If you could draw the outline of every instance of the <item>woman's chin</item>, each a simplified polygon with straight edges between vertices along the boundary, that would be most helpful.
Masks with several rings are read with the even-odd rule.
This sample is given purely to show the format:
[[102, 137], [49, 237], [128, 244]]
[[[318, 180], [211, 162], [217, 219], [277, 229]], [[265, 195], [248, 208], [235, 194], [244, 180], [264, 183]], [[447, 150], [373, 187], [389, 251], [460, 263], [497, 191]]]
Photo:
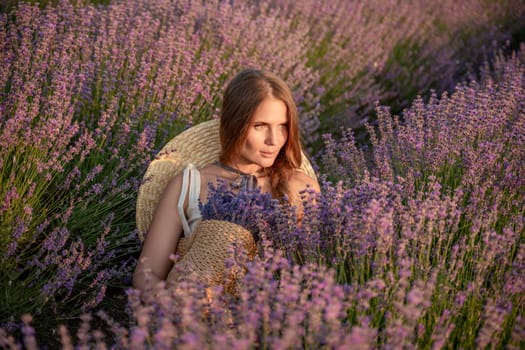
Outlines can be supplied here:
[[272, 167], [273, 166], [275, 162], [275, 158], [269, 159], [271, 158], [266, 158], [259, 162], [259, 165], [264, 168]]

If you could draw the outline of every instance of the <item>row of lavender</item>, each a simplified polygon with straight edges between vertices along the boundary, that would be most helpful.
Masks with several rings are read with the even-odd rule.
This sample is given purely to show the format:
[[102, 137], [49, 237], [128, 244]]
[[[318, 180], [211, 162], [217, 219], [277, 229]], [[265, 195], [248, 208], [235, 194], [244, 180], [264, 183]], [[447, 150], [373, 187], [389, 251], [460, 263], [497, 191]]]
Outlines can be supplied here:
[[[458, 86], [453, 94], [425, 103], [417, 100], [406, 113], [402, 124], [382, 107], [378, 107], [379, 132], [370, 131], [374, 146], [372, 164], [366, 165], [363, 152], [355, 147], [351, 130], [345, 133], [345, 139], [335, 141], [326, 136], [323, 161], [334, 175], [344, 179], [335, 185], [323, 179], [322, 192], [315, 204], [307, 202], [303, 224], [297, 227], [292, 213], [257, 193], [241, 197], [241, 203], [224, 201], [226, 189], [220, 187], [211, 202], [216, 212], [231, 216], [232, 205], [248, 208], [245, 214], [231, 219], [241, 224], [251, 224], [255, 218], [260, 235], [261, 258], [249, 264], [239, 297], [235, 298], [217, 288], [211, 300], [204, 287], [190, 277], [170, 290], [162, 285], [140, 297], [133, 289], [128, 292], [130, 320], [116, 322], [110, 310], [98, 312], [95, 319], [106, 321], [106, 331], [89, 329], [94, 316], [84, 315], [76, 337], [76, 345], [105, 347], [107, 343], [123, 348], [242, 348], [288, 349], [293, 348], [457, 348], [455, 347], [521, 349], [525, 341], [525, 316], [524, 311], [525, 273], [525, 179], [521, 175], [525, 170], [525, 49], [524, 45], [518, 56], [496, 62], [494, 74], [484, 76], [482, 82]], [[27, 315], [24, 319], [24, 342], [30, 348], [36, 343]], [[70, 348], [74, 342], [66, 328], [61, 327], [60, 336], [63, 348]], [[350, 162], [357, 166], [342, 168], [340, 164]]]
[[[459, 69], [452, 58], [473, 57], [479, 45], [443, 46], [444, 41], [465, 30], [471, 12], [458, 16], [454, 3], [434, 9], [418, 4], [402, 7], [396, 1], [365, 5], [343, 0], [338, 6], [280, 2], [250, 4], [136, 1], [131, 4], [117, 3], [106, 8], [75, 7], [66, 2], [43, 10], [25, 5], [1, 20], [1, 165], [0, 249], [1, 281], [0, 319], [5, 330], [16, 333], [22, 313], [32, 313], [40, 333], [52, 333], [57, 324], [44, 314], [67, 320], [97, 307], [119, 303], [139, 246], [134, 233], [133, 213], [136, 191], [145, 167], [159, 147], [186, 125], [215, 116], [223, 83], [242, 66], [262, 66], [281, 74], [292, 86], [302, 111], [304, 131], [313, 136], [320, 125], [350, 124], [354, 114], [363, 117], [374, 99], [401, 95], [399, 87], [378, 84], [374, 77], [385, 71], [386, 80], [403, 82], [420, 92], [436, 84], [442, 89], [450, 85]], [[264, 260], [251, 266], [242, 300], [215, 299], [212, 314], [193, 283], [142, 305], [131, 295], [131, 319], [113, 330], [110, 342], [157, 345], [171, 342], [199, 347], [198, 341], [278, 347], [331, 346], [333, 341], [386, 345], [405, 340], [411, 344], [426, 345], [448, 338], [451, 344], [483, 343], [488, 335], [503, 343], [516, 344], [523, 326], [519, 295], [523, 262], [523, 249], [518, 245], [523, 229], [523, 141], [523, 59], [498, 60], [493, 83], [485, 73], [479, 86], [462, 87], [454, 97], [416, 103], [406, 115], [407, 125], [392, 119], [384, 108], [378, 108], [380, 137], [372, 137], [374, 166], [370, 167], [347, 131], [338, 142], [327, 137], [320, 166], [335, 179], [346, 179], [336, 187], [325, 181], [319, 205], [309, 208], [311, 221], [299, 228], [287, 224], [286, 215], [273, 215], [282, 229], [273, 244], [294, 246], [290, 262], [268, 251]], [[486, 30], [503, 17], [524, 13], [515, 3], [499, 9], [469, 1], [470, 10], [478, 6], [475, 25], [492, 39], [506, 39], [505, 31]], [[423, 57], [420, 70], [410, 69], [410, 82], [391, 55], [409, 43], [410, 50], [400, 55]], [[291, 263], [293, 274], [272, 278]], [[119, 310], [105, 308], [111, 317], [123, 318]], [[185, 310], [180, 314], [166, 314], [164, 308]], [[483, 259], [483, 252], [493, 253], [499, 260]], [[235, 319], [246, 326], [226, 329]], [[78, 342], [88, 341], [83, 327]], [[248, 306], [254, 297], [260, 310]], [[499, 317], [480, 320], [479, 314]], [[340, 168], [337, 164], [350, 164], [356, 167]], [[439, 21], [440, 32], [430, 25]], [[93, 332], [92, 343], [101, 333]], [[386, 15], [395, 10], [399, 17]]]

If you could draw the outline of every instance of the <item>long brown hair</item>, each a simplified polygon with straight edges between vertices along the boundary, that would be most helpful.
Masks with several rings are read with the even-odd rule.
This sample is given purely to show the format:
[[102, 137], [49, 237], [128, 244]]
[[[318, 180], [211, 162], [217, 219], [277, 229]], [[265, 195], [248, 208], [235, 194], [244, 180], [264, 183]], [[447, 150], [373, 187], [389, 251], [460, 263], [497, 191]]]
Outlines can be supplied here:
[[252, 118], [258, 106], [269, 96], [283, 101], [287, 108], [288, 130], [288, 138], [278, 155], [273, 165], [267, 169], [270, 179], [272, 195], [280, 198], [286, 195], [292, 200], [287, 184], [293, 173], [294, 169], [299, 168], [301, 164], [301, 149], [299, 125], [297, 108], [288, 85], [281, 79], [272, 73], [253, 69], [246, 69], [237, 74], [229, 83], [224, 93], [220, 115], [220, 138], [222, 149], [220, 161], [225, 164], [231, 164], [235, 158], [239, 156], [246, 139]]

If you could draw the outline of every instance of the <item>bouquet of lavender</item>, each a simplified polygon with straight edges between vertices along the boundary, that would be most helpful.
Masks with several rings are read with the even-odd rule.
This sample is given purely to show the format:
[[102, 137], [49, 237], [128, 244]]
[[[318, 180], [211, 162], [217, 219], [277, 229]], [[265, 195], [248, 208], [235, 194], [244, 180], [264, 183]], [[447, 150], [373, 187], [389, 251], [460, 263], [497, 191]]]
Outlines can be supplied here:
[[288, 231], [295, 226], [296, 219], [295, 210], [288, 205], [272, 198], [269, 193], [262, 193], [259, 189], [236, 192], [233, 191], [233, 186], [221, 180], [216, 187], [211, 183], [207, 203], [200, 205], [201, 214], [203, 220], [222, 220], [234, 223], [243, 227], [251, 232], [256, 242], [258, 241], [261, 233], [265, 233], [266, 237], [272, 240], [278, 238], [276, 235]]

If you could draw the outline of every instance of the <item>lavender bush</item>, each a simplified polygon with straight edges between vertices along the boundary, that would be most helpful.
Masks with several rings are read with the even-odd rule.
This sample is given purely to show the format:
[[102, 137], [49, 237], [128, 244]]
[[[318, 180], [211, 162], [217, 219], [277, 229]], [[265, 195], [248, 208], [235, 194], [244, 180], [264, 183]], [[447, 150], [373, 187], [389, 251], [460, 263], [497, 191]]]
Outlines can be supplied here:
[[431, 88], [439, 92], [451, 90], [457, 81], [476, 73], [478, 67], [484, 60], [491, 59], [502, 44], [516, 45], [516, 38], [523, 29], [524, 6], [520, 0], [504, 1], [444, 1], [435, 3], [423, 0], [406, 2], [377, 0], [364, 2], [360, 1], [342, 0], [326, 2], [276, 0], [271, 3], [281, 10], [281, 16], [294, 19], [294, 23], [309, 23], [309, 45], [308, 52], [309, 64], [319, 70], [322, 91], [321, 130], [335, 133], [341, 125], [360, 129], [365, 121], [374, 121], [374, 104], [378, 99], [399, 111], [409, 105], [416, 94], [427, 95]]
[[[409, 281], [434, 277], [433, 286], [439, 292], [432, 296], [432, 307], [422, 314], [424, 335], [416, 340], [419, 345], [464, 346], [483, 348], [487, 345], [516, 347], [523, 346], [523, 334], [517, 333], [523, 323], [523, 240], [525, 232], [525, 184], [521, 175], [525, 170], [523, 128], [524, 124], [525, 58], [523, 45], [521, 51], [506, 60], [501, 57], [496, 60], [492, 77], [485, 71], [482, 83], [459, 84], [452, 95], [445, 94], [439, 99], [435, 96], [426, 104], [419, 99], [400, 117], [390, 115], [387, 108], [378, 106], [378, 129], [369, 128], [372, 147], [370, 158], [364, 150], [356, 148], [351, 130], [345, 130], [341, 141], [326, 135], [326, 149], [322, 157], [326, 172], [341, 181], [338, 185], [323, 188], [324, 198], [315, 212], [325, 213], [325, 220], [315, 227], [328, 228], [323, 242], [323, 230], [316, 231], [318, 240], [328, 255], [344, 282], [365, 281], [377, 276], [389, 287], [384, 277], [408, 267], [404, 275]], [[335, 212], [346, 212], [335, 221], [329, 214]], [[331, 245], [335, 235], [338, 244]], [[341, 167], [351, 161], [353, 166]]]
[[[191, 123], [215, 117], [223, 83], [242, 66], [263, 66], [284, 77], [298, 96], [310, 96], [299, 105], [305, 116], [305, 132], [315, 118], [318, 102], [312, 86], [317, 82], [316, 72], [306, 66], [304, 29], [298, 28], [292, 35], [278, 28], [286, 24], [269, 17], [256, 17], [257, 8], [249, 4], [236, 6], [220, 2], [210, 11], [212, 4], [137, 1], [114, 3], [107, 7], [77, 6], [63, 0], [55, 7], [43, 8], [22, 4], [11, 14], [1, 14], [0, 99], [0, 133], [2, 179], [0, 217], [0, 272], [2, 277], [0, 313], [3, 326], [12, 330], [22, 313], [29, 312], [38, 320], [47, 322], [59, 317], [72, 318], [99, 305], [110, 285], [121, 289], [127, 283], [134, 264], [133, 254], [141, 247], [134, 232], [133, 212], [136, 193], [146, 166], [166, 140]], [[57, 316], [41, 318], [49, 314]]]
[[[80, 6], [63, 1], [43, 9], [21, 3], [12, 13], [0, 15], [0, 182], [0, 346], [8, 348], [48, 346], [139, 348], [349, 348], [520, 348], [524, 346], [525, 183], [524, 127], [525, 47], [508, 58], [503, 53], [479, 68], [476, 82], [458, 84], [454, 90], [439, 97], [427, 88], [448, 89], [466, 68], [466, 55], [475, 63], [484, 54], [483, 43], [508, 39], [509, 29], [497, 25], [523, 16], [519, 2], [467, 2], [465, 6], [476, 11], [458, 11], [452, 1], [435, 8], [419, 1], [409, 6], [394, 2], [362, 3], [270, 2], [114, 2], [107, 6]], [[227, 214], [230, 208], [257, 209], [229, 219], [247, 225], [259, 235], [260, 257], [250, 264], [238, 299], [217, 289], [211, 299], [191, 276], [173, 289], [162, 285], [139, 296], [133, 289], [124, 296], [140, 245], [135, 235], [133, 215], [136, 192], [145, 169], [159, 148], [184, 127], [215, 116], [224, 83], [243, 66], [260, 66], [274, 71], [291, 85], [301, 110], [308, 145], [315, 145], [315, 130], [349, 126], [354, 116], [363, 121], [377, 98], [400, 97], [400, 84], [432, 98], [418, 98], [398, 117], [382, 104], [376, 104], [377, 123], [368, 124], [369, 148], [359, 147], [352, 129], [325, 135], [319, 153], [322, 193], [313, 201], [304, 201], [305, 215], [299, 226], [290, 211], [257, 192], [232, 201], [220, 187], [212, 194], [223, 200], [217, 210]], [[416, 64], [406, 64], [406, 57], [417, 57]]]

